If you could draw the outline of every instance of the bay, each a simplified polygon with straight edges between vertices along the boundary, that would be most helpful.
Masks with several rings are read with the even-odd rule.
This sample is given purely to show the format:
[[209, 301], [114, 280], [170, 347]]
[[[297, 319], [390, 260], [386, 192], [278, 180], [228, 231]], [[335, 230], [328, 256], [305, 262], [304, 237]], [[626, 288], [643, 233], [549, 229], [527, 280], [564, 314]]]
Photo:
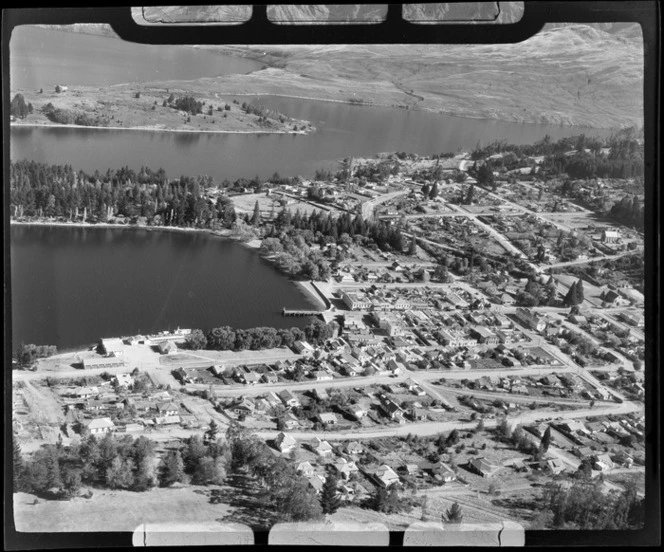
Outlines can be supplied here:
[[207, 328], [225, 325], [241, 328], [260, 326], [284, 327], [303, 326], [309, 319], [282, 317], [282, 307], [312, 309], [319, 308], [301, 290], [255, 252], [235, 242], [200, 232], [154, 231], [137, 228], [112, 228], [11, 225], [12, 344], [15, 349], [21, 342], [55, 345], [60, 349], [92, 344], [102, 337], [131, 335], [180, 328]]

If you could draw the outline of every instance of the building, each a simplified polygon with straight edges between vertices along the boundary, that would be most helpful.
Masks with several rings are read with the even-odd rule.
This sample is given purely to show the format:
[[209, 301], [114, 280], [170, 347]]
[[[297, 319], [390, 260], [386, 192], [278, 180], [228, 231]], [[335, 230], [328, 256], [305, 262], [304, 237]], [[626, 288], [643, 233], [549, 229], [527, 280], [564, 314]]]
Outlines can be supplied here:
[[118, 374], [114, 377], [114, 381], [119, 387], [123, 387], [125, 388], [133, 386], [134, 380], [130, 374]]
[[483, 477], [491, 477], [497, 473], [503, 467], [498, 465], [494, 464], [483, 457], [477, 457], [470, 460], [468, 464], [468, 468], [475, 473]]
[[157, 347], [160, 354], [171, 354], [176, 353], [178, 349], [174, 342], [169, 340], [165, 340], [158, 343]]
[[305, 341], [297, 340], [293, 345], [294, 350], [299, 354], [307, 355], [308, 354], [313, 354], [314, 348], [310, 344]]
[[301, 404], [299, 400], [288, 390], [284, 390], [277, 394], [279, 398], [286, 407], [299, 407]]
[[368, 310], [371, 304], [368, 298], [359, 294], [354, 292], [341, 291], [341, 297], [345, 305], [351, 310]]
[[275, 446], [279, 451], [283, 453], [287, 453], [294, 449], [298, 442], [292, 437], [284, 432], [280, 432], [277, 436], [274, 441]]
[[85, 424], [87, 428], [91, 435], [102, 434], [115, 431], [116, 427], [110, 418], [104, 417], [106, 418], [98, 418], [87, 421]]
[[101, 357], [85, 358], [81, 361], [84, 369], [102, 368], [115, 368], [125, 366], [125, 361], [120, 357], [111, 356], [107, 357]]
[[329, 412], [324, 412], [326, 413], [321, 413], [317, 415], [318, 420], [325, 425], [335, 425], [338, 423], [338, 419], [335, 413]]
[[603, 243], [610, 244], [618, 243], [621, 238], [620, 232], [612, 230], [603, 230], [601, 240]]
[[298, 464], [296, 468], [296, 472], [301, 475], [305, 477], [311, 477], [315, 474], [315, 470], [313, 466], [307, 461]]
[[101, 345], [102, 353], [108, 356], [113, 356], [118, 357], [124, 355], [124, 344], [122, 340], [118, 338], [101, 338]]
[[309, 448], [320, 456], [325, 457], [332, 455], [333, 451], [332, 447], [326, 440], [322, 440], [315, 436], [308, 444]]
[[546, 326], [546, 322], [535, 312], [531, 311], [530, 309], [520, 307], [516, 309], [515, 315], [518, 320], [527, 327], [532, 330], [540, 332], [544, 330]]
[[387, 488], [394, 484], [399, 482], [399, 477], [397, 473], [389, 466], [384, 464], [375, 469], [372, 475], [375, 481], [382, 487]]
[[362, 418], [367, 414], [367, 410], [364, 408], [357, 404], [348, 405], [346, 409], [350, 416], [354, 418], [359, 421]]
[[340, 458], [332, 464], [337, 473], [339, 474], [340, 478], [347, 481], [353, 473], [359, 472], [359, 469], [354, 461], [349, 461], [344, 458]]
[[499, 340], [497, 336], [490, 330], [481, 326], [477, 326], [471, 329], [471, 335], [477, 338], [478, 343], [494, 346], [499, 344]]

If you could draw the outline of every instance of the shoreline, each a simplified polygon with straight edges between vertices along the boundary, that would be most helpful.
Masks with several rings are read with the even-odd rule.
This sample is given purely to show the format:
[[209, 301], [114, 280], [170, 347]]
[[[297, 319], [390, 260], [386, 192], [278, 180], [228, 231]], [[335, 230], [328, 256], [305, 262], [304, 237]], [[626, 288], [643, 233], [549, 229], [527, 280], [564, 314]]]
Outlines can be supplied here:
[[[74, 222], [44, 221], [18, 221], [10, 218], [10, 225], [23, 226], [52, 226], [82, 228], [99, 228], [122, 229], [175, 232], [204, 233], [215, 237], [234, 242], [254, 252], [262, 259], [269, 263], [280, 274], [302, 291], [309, 301], [318, 308], [322, 307], [321, 313], [327, 308], [323, 303], [321, 298], [315, 289], [305, 283], [291, 278], [278, 269], [273, 261], [259, 253], [261, 240], [257, 238], [249, 241], [243, 241], [231, 235], [231, 229], [215, 230], [200, 228], [192, 228], [172, 226], [153, 226], [122, 224]], [[288, 309], [288, 304], [283, 306]]]
[[208, 134], [253, 134], [257, 135], [264, 134], [268, 135], [272, 134], [289, 135], [306, 135], [311, 134], [317, 130], [314, 126], [311, 132], [301, 131], [282, 131], [278, 130], [270, 131], [242, 131], [220, 130], [206, 130], [172, 129], [149, 127], [126, 127], [104, 126], [93, 126], [55, 123], [51, 124], [41, 123], [19, 123], [15, 121], [10, 121], [10, 129], [23, 127], [34, 128], [66, 128], [80, 130], [105, 130], [128, 131], [159, 132], [185, 133]]

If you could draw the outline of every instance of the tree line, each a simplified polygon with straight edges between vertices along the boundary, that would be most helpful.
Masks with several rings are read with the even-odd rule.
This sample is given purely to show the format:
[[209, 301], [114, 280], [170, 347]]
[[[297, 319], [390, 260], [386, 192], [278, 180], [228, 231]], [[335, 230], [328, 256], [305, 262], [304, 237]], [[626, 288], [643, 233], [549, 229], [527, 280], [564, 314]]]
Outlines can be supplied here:
[[26, 103], [25, 99], [23, 95], [18, 92], [11, 101], [10, 106], [10, 115], [11, 115], [17, 118], [23, 119], [33, 112], [33, 107], [31, 103]]
[[32, 161], [24, 160], [10, 163], [10, 195], [11, 215], [17, 217], [48, 217], [95, 222], [104, 222], [113, 216], [121, 216], [135, 220], [139, 217], [145, 217], [147, 223], [157, 225], [190, 226], [205, 228], [230, 228], [237, 218], [230, 198], [219, 196], [214, 204], [208, 201], [204, 194], [206, 188], [214, 184], [209, 176], [187, 177], [183, 176], [176, 180], [169, 180], [163, 168], [156, 171], [143, 167], [137, 172], [126, 167], [101, 174], [97, 171], [91, 174], [75, 170], [69, 165], [49, 165]]
[[57, 354], [57, 347], [53, 345], [43, 345], [27, 344], [21, 343], [14, 355], [15, 360], [20, 368], [30, 367], [38, 358], [45, 358]]
[[187, 346], [193, 349], [232, 350], [236, 351], [245, 350], [259, 350], [280, 347], [290, 347], [297, 341], [304, 340], [313, 345], [321, 345], [331, 338], [339, 326], [334, 322], [327, 324], [320, 320], [315, 320], [303, 329], [295, 327], [291, 328], [276, 329], [271, 327], [261, 327], [246, 329], [237, 329], [227, 326], [212, 328], [205, 332], [201, 330], [194, 330], [186, 339]]

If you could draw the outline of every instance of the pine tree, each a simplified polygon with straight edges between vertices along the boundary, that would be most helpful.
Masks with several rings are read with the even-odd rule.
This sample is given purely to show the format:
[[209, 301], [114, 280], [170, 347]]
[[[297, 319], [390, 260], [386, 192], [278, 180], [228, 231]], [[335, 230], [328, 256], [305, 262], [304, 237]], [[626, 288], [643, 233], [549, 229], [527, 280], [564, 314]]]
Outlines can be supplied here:
[[417, 252], [417, 243], [415, 238], [413, 238], [410, 243], [409, 248], [408, 255], [412, 256], [416, 256]]
[[573, 282], [568, 291], [568, 292], [565, 297], [563, 302], [565, 306], [572, 306], [576, 304], [576, 299], [577, 295], [576, 290], [576, 282]]
[[574, 304], [578, 305], [582, 304], [584, 300], [584, 296], [583, 283], [581, 279], [580, 279], [576, 282], [575, 293], [575, 302]]
[[551, 428], [552, 427], [548, 426], [544, 433], [541, 440], [540, 446], [540, 450], [545, 453], [548, 451], [550, 445], [552, 440], [551, 433]]
[[251, 220], [251, 224], [254, 226], [258, 226], [259, 225], [261, 220], [260, 215], [260, 209], [258, 201], [255, 202], [255, 203], [253, 215]]
[[22, 453], [19, 443], [16, 440], [14, 436], [12, 436], [13, 452], [13, 492], [20, 492], [25, 490], [25, 464], [23, 460]]
[[458, 502], [454, 502], [452, 506], [445, 513], [443, 519], [444, 522], [457, 524], [461, 523], [463, 519], [463, 515], [462, 510]]
[[338, 480], [333, 474], [329, 474], [326, 479], [321, 492], [320, 503], [324, 514], [332, 514], [336, 512], [340, 506], [341, 499], [337, 492], [337, 486]]
[[430, 199], [434, 199], [437, 197], [439, 193], [438, 182], [434, 182], [433, 186], [429, 192], [429, 197]]

